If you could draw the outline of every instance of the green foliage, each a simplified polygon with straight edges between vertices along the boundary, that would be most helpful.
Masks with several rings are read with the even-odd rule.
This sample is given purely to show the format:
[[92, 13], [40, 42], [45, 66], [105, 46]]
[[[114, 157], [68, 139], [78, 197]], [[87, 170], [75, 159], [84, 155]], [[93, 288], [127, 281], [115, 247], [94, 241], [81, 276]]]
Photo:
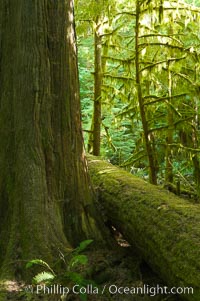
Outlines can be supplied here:
[[[145, 176], [149, 166], [147, 158], [141, 112], [138, 101], [138, 92], [136, 82], [136, 75], [135, 56], [137, 51], [139, 55], [139, 68], [142, 97], [148, 133], [154, 156], [157, 163], [157, 176], [162, 183], [168, 171], [167, 160], [170, 165], [175, 178], [179, 167], [184, 179], [188, 174], [192, 175], [198, 191], [197, 174], [200, 174], [198, 165], [199, 157], [199, 114], [200, 110], [199, 101], [199, 74], [200, 16], [200, 1], [163, 1], [157, 0], [140, 2], [139, 29], [139, 45], [135, 48], [136, 1], [124, 1], [113, 1], [110, 7], [100, 2], [98, 11], [104, 16], [102, 27], [102, 59], [104, 66], [102, 89], [102, 112], [101, 153], [113, 163], [121, 165], [128, 169], [137, 168], [143, 168]], [[85, 21], [79, 21], [79, 17], [87, 14], [85, 7], [79, 6], [76, 13], [78, 26], [79, 46], [81, 97], [83, 112], [83, 128], [90, 131], [93, 107], [93, 79], [88, 80], [88, 76], [93, 74], [93, 46], [94, 42], [91, 34], [93, 30], [92, 23], [87, 22], [87, 30], [82, 26]], [[82, 97], [84, 90], [88, 92], [89, 97]], [[84, 137], [87, 144], [88, 132], [84, 131]], [[81, 66], [85, 65], [84, 74]], [[87, 55], [83, 50], [87, 47]], [[93, 21], [95, 16], [90, 15]], [[181, 169], [184, 164], [187, 168]]]
[[40, 283], [48, 283], [52, 282], [55, 278], [55, 274], [51, 274], [53, 273], [42, 271], [44, 272], [39, 273], [33, 277], [33, 283], [37, 284]]
[[[64, 262], [65, 268], [64, 272], [57, 273], [52, 269], [48, 263], [40, 259], [34, 259], [30, 261], [26, 264], [26, 268], [30, 268], [35, 265], [44, 267], [48, 271], [43, 271], [35, 275], [31, 281], [35, 284], [44, 283], [48, 285], [54, 283], [59, 284], [68, 283], [72, 282], [72, 283], [80, 285], [84, 285], [91, 284], [91, 280], [87, 280], [82, 274], [79, 270], [80, 268], [88, 263], [88, 257], [85, 255], [79, 253], [83, 252], [94, 240], [86, 240], [81, 242], [79, 246], [67, 254], [65, 255], [60, 252], [62, 262]], [[87, 295], [80, 293], [81, 300], [87, 300]], [[78, 267], [78, 271], [73, 270]]]
[[70, 260], [69, 265], [70, 269], [71, 268], [77, 265], [83, 265], [87, 264], [88, 260], [87, 256], [83, 255], [75, 255], [77, 256], [72, 256], [74, 257]]
[[85, 240], [81, 242], [80, 245], [72, 252], [76, 253], [76, 254], [81, 252], [85, 250], [93, 241], [94, 240]]
[[37, 265], [41, 266], [45, 268], [51, 272], [50, 274], [53, 274], [55, 277], [55, 273], [54, 272], [49, 265], [49, 264], [44, 261], [40, 259], [34, 259], [30, 261], [26, 264], [26, 268], [29, 268], [35, 265]]

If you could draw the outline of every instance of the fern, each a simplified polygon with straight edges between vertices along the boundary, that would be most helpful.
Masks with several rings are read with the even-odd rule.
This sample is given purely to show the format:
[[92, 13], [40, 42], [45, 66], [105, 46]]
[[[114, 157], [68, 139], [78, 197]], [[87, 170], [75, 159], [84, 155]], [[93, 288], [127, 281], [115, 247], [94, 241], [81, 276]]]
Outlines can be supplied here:
[[[93, 241], [94, 240], [86, 240], [80, 243], [80, 244], [73, 252], [71, 249], [68, 255], [70, 255], [70, 259], [67, 267], [67, 261], [65, 261], [65, 257], [60, 251], [61, 255], [61, 259], [64, 260], [65, 265], [66, 263], [67, 270], [64, 274], [56, 275], [52, 268], [50, 267], [48, 263], [40, 259], [34, 259], [30, 261], [26, 264], [26, 268], [29, 268], [35, 265], [39, 265], [43, 267], [49, 271], [43, 271], [34, 276], [32, 280], [34, 284], [42, 283], [46, 283], [48, 284], [53, 282], [62, 283], [64, 279], [68, 279], [67, 280], [80, 285], [85, 285], [89, 283], [91, 283], [91, 281], [85, 279], [85, 278], [81, 273], [73, 272], [72, 270], [75, 266], [79, 265], [83, 265], [87, 264], [89, 258], [85, 255], [78, 254], [87, 248]], [[87, 299], [87, 295], [83, 293], [80, 292], [80, 298], [82, 301], [86, 301]]]
[[46, 268], [55, 276], [55, 273], [54, 272], [49, 265], [49, 264], [44, 261], [40, 259], [34, 259], [30, 261], [26, 264], [26, 268], [29, 268], [33, 266], [34, 265], [38, 265], [42, 266]]
[[42, 271], [44, 272], [39, 273], [33, 278], [33, 282], [37, 284], [43, 282], [50, 282], [55, 279], [55, 275], [49, 272]]

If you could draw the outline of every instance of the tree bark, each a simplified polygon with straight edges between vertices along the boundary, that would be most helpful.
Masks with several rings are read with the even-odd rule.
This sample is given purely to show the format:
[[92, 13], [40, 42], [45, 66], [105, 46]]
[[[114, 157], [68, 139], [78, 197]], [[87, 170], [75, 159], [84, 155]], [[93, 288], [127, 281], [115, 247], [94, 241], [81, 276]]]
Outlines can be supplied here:
[[[166, 140], [165, 161], [165, 181], [166, 185], [169, 183], [173, 183], [173, 177], [174, 179], [173, 170], [173, 160], [172, 149], [171, 145], [173, 144], [174, 138], [174, 114], [172, 110], [171, 105], [173, 105], [173, 75], [171, 69], [170, 62], [169, 60], [167, 65], [168, 79], [168, 89], [169, 103], [167, 106], [167, 121], [168, 127], [166, 133]], [[168, 33], [173, 35], [173, 31], [172, 26], [169, 26]], [[170, 48], [170, 53], [171, 57], [174, 57], [174, 51]]]
[[151, 134], [150, 136], [148, 121], [146, 115], [145, 109], [142, 92], [141, 74], [140, 67], [140, 57], [139, 40], [140, 18], [140, 6], [141, 4], [139, 0], [137, 0], [136, 3], [136, 9], [135, 40], [135, 64], [136, 78], [137, 96], [139, 105], [140, 113], [142, 124], [144, 135], [144, 137], [146, 152], [149, 164], [149, 182], [153, 184], [157, 185], [157, 173], [156, 160], [155, 155], [153, 151], [153, 144], [151, 140]]
[[199, 250], [200, 232], [200, 209], [199, 205], [191, 203], [175, 196], [171, 193], [148, 183], [106, 162], [94, 157], [89, 156], [89, 169], [92, 182], [98, 191], [99, 199], [105, 211], [108, 220], [116, 229], [120, 231], [128, 242], [140, 252], [146, 261], [157, 274], [166, 282], [168, 286], [177, 287], [193, 287], [194, 294], [186, 295], [182, 295], [183, 299], [191, 301], [198, 301], [200, 294], [200, 254]]
[[101, 59], [102, 53], [102, 38], [99, 32], [99, 28], [101, 27], [101, 19], [99, 15], [96, 19], [95, 24], [96, 25], [94, 31], [94, 52], [95, 62], [94, 83], [94, 97], [93, 128], [93, 155], [99, 156], [100, 154], [101, 131], [101, 101], [102, 79], [102, 57]]
[[90, 183], [87, 174], [87, 169], [83, 147], [81, 126], [79, 92], [73, 12], [73, 0], [43, 1], [39, 0], [31, 1], [24, 0], [12, 1], [0, 0], [0, 55], [0, 161], [0, 274], [6, 278], [15, 278], [25, 274], [24, 261], [34, 258], [42, 258], [50, 263], [61, 250], [70, 245], [74, 245], [87, 238], [103, 239], [96, 222]]

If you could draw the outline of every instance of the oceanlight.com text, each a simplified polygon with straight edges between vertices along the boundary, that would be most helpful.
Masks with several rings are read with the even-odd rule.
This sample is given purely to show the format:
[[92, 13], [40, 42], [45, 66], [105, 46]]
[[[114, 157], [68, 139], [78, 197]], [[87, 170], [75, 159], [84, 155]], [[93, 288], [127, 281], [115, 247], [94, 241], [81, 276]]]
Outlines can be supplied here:
[[158, 285], [154, 287], [149, 285], [145, 285], [138, 287], [118, 287], [115, 285], [110, 285], [108, 288], [110, 294], [123, 294], [140, 295], [140, 294], [144, 295], [155, 296], [160, 294], [161, 295], [171, 295], [169, 294], [176, 295], [186, 295], [193, 294], [193, 288], [191, 287], [173, 287], [169, 288], [168, 286], [162, 286]]

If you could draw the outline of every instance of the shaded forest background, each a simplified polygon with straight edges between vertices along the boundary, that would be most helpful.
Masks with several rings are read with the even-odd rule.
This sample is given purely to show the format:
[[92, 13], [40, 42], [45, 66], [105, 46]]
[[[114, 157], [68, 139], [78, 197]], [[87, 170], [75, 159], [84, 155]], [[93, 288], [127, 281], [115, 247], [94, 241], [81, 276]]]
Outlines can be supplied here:
[[199, 118], [200, 106], [199, 99], [200, 85], [199, 81], [200, 25], [200, 1], [128, 1], [124, 0], [118, 1], [92, 1], [76, 0], [75, 4], [76, 28], [78, 39], [79, 68], [82, 108], [83, 128], [86, 148], [88, 152], [108, 158], [111, 163], [119, 165], [134, 174], [138, 175], [154, 184], [163, 184], [178, 194], [189, 195], [196, 199], [200, 197]]

